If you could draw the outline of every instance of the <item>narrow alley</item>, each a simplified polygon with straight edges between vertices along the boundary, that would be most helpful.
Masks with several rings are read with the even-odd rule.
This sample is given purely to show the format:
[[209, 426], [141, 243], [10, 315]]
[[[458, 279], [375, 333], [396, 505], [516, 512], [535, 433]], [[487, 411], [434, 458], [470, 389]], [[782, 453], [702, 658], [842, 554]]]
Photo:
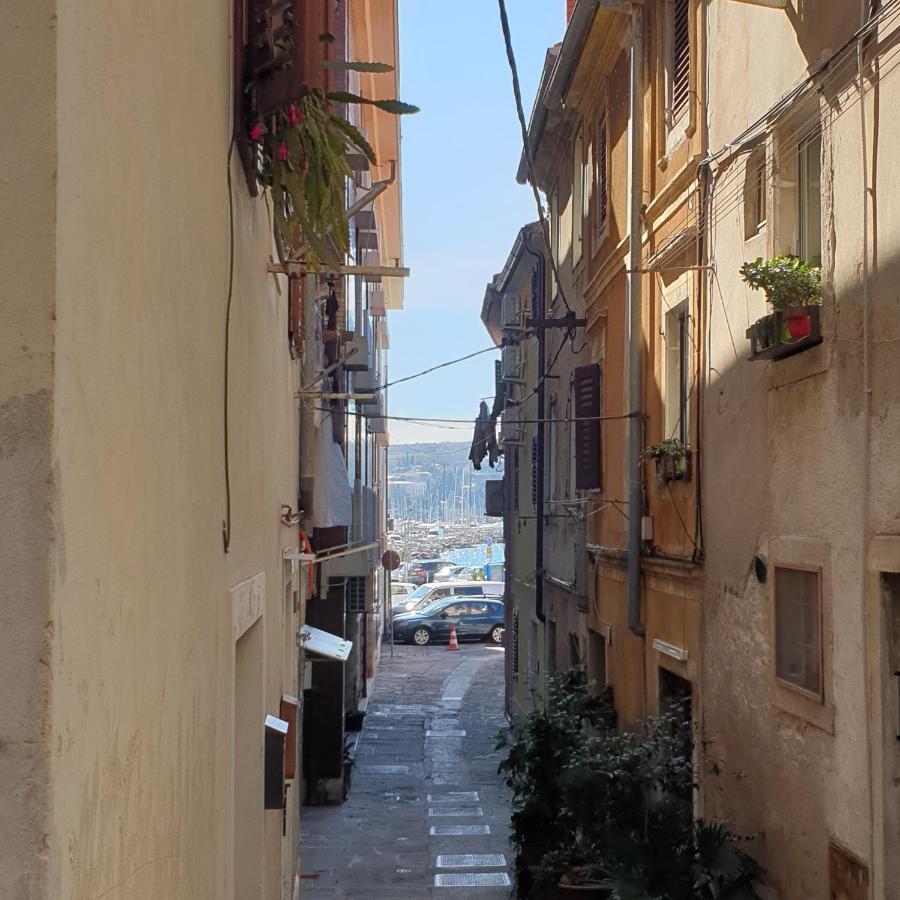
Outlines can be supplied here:
[[506, 724], [503, 712], [503, 650], [479, 644], [450, 653], [444, 645], [424, 648], [396, 646], [391, 660], [386, 648], [356, 748], [350, 796], [342, 806], [306, 807], [301, 818], [300, 864], [303, 896], [387, 900], [391, 898], [444, 896], [449, 886], [453, 898], [509, 895], [513, 857], [508, 844], [509, 796], [496, 770], [501, 756], [495, 749], [497, 732]]

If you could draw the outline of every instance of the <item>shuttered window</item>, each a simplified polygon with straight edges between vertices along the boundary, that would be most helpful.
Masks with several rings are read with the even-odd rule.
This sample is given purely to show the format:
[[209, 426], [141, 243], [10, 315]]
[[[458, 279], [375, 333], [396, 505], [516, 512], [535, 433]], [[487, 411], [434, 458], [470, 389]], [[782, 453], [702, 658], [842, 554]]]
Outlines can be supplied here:
[[601, 378], [600, 367], [595, 364], [575, 368], [573, 380], [576, 424], [575, 443], [575, 477], [577, 490], [592, 490], [601, 488], [601, 423], [599, 417], [601, 413]]
[[533, 436], [531, 447], [531, 505], [534, 510], [537, 506], [537, 491], [538, 469], [537, 456], [538, 458], [537, 445], [537, 438]]
[[608, 224], [608, 176], [607, 149], [608, 143], [607, 112], [605, 108], [598, 117], [596, 140], [596, 186], [598, 235], [602, 237]]
[[688, 108], [690, 88], [690, 53], [689, 0], [671, 0], [671, 67], [670, 71], [671, 85], [671, 101], [672, 123], [678, 121]]
[[351, 614], [366, 612], [366, 577], [362, 576], [348, 576], [346, 579], [345, 589], [346, 607], [347, 612]]
[[516, 606], [513, 610], [512, 645], [512, 669], [513, 675], [517, 677], [519, 672], [519, 611]]

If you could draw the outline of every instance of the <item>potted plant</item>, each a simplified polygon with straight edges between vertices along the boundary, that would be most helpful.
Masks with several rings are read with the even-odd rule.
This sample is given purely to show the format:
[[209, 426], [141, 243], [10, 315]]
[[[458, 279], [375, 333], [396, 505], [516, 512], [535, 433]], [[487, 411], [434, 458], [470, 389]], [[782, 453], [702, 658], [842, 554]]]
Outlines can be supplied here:
[[[359, 129], [339, 112], [343, 104], [369, 104], [396, 116], [418, 112], [418, 107], [393, 99], [371, 99], [354, 93], [307, 88], [291, 102], [271, 113], [262, 116], [255, 83], [251, 82], [247, 90], [246, 119], [246, 140], [251, 149], [259, 182], [270, 189], [274, 214], [275, 235], [280, 249], [287, 251], [301, 251], [307, 262], [315, 266], [339, 263], [348, 250], [347, 185], [352, 173], [347, 157], [348, 153], [360, 153], [371, 164], [377, 163], [374, 150]], [[351, 61], [332, 61], [325, 64], [328, 68], [364, 72], [390, 72], [392, 67], [384, 63]]]
[[569, 831], [561, 817], [561, 795], [560, 776], [584, 740], [585, 727], [601, 727], [610, 721], [611, 707], [608, 693], [591, 694], [583, 670], [577, 668], [557, 674], [549, 679], [546, 703], [534, 710], [518, 728], [501, 732], [497, 746], [508, 752], [498, 768], [513, 794], [511, 823], [513, 844], [516, 849], [517, 890], [522, 897], [534, 896], [533, 889], [541, 890], [547, 865], [542, 863], [557, 834]]
[[690, 480], [690, 461], [691, 457], [689, 447], [678, 438], [668, 438], [649, 445], [643, 452], [643, 458], [647, 460], [654, 460], [656, 464], [657, 476], [657, 483], [661, 486], [673, 480]]
[[772, 309], [771, 314], [757, 321], [748, 329], [747, 334], [751, 341], [751, 358], [780, 358], [821, 341], [819, 322], [819, 308], [822, 302], [821, 273], [819, 268], [808, 264], [794, 256], [778, 256], [768, 260], [759, 257], [751, 262], [744, 263], [739, 270], [742, 278], [753, 290], [763, 290]]

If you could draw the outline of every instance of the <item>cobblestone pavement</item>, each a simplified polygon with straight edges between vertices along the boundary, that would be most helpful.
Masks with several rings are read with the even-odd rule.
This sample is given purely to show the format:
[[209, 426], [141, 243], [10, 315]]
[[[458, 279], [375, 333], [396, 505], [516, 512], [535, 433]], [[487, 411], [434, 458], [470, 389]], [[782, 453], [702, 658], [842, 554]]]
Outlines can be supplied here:
[[456, 653], [443, 646], [422, 648], [396, 646], [393, 661], [386, 646], [376, 678], [356, 755], [350, 797], [341, 807], [304, 807], [301, 814], [301, 897], [383, 900], [390, 898], [504, 898], [510, 895], [513, 859], [508, 842], [509, 796], [496, 770], [501, 754], [494, 750], [497, 732], [506, 724], [503, 712], [503, 649], [465, 643]]

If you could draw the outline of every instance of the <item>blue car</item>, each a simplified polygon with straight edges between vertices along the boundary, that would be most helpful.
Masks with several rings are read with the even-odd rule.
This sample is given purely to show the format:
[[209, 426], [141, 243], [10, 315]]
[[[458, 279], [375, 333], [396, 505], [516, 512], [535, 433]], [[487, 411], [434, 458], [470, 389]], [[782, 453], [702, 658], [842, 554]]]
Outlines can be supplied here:
[[395, 641], [412, 643], [418, 646], [425, 646], [433, 642], [449, 642], [451, 625], [455, 625], [458, 640], [488, 640], [497, 645], [502, 645], [504, 629], [504, 607], [502, 601], [484, 597], [463, 598], [458, 596], [438, 600], [418, 611], [395, 616], [393, 620], [393, 635]]

